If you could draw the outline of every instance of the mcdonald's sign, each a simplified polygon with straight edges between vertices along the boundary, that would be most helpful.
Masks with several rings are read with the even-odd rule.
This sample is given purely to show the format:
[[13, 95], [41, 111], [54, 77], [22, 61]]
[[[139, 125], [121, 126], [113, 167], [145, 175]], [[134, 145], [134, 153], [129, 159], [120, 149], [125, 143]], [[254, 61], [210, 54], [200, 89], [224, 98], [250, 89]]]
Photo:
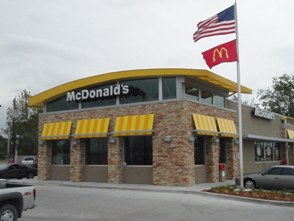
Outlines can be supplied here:
[[235, 40], [219, 45], [204, 52], [202, 52], [203, 57], [209, 67], [210, 68], [211, 68], [221, 63], [226, 62], [233, 62], [238, 60], [236, 48], [236, 40]]

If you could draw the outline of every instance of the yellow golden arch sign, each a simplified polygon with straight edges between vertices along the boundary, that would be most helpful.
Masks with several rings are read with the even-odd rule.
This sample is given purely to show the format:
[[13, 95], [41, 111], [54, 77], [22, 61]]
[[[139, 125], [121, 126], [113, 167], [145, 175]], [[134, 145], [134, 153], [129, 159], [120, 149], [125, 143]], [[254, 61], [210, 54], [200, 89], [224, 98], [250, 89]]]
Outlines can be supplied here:
[[218, 48], [213, 51], [213, 62], [217, 61], [216, 60], [216, 53], [220, 59], [221, 58], [223, 57], [223, 53], [225, 53], [225, 56], [228, 60], [229, 56], [228, 51], [225, 47], [223, 47], [219, 49]]

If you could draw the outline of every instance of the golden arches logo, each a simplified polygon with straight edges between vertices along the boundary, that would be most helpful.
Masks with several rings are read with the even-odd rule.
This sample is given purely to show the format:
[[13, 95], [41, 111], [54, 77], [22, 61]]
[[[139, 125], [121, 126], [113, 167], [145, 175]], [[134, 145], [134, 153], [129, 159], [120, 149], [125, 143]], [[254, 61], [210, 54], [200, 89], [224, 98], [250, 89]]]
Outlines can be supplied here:
[[216, 53], [220, 59], [221, 58], [223, 57], [223, 51], [225, 54], [225, 56], [228, 60], [229, 56], [228, 51], [225, 47], [220, 48], [222, 49], [215, 49], [213, 52], [213, 62], [217, 61], [216, 60]]

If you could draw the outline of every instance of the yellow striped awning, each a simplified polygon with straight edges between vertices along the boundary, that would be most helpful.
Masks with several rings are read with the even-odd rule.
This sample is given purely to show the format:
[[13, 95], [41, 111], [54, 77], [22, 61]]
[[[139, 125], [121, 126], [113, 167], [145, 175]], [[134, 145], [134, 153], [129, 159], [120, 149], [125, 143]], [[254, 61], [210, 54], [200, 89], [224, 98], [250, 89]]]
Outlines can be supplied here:
[[220, 133], [220, 135], [223, 137], [237, 137], [237, 132], [234, 121], [226, 119], [221, 118], [217, 118], [216, 117], [218, 126]]
[[69, 139], [69, 136], [71, 128], [72, 123], [71, 121], [67, 121], [65, 122], [55, 122], [45, 123], [43, 127], [42, 135], [41, 136], [41, 140], [54, 140]]
[[216, 125], [215, 118], [210, 116], [198, 114], [193, 114], [193, 118], [197, 134], [204, 135], [209, 135], [211, 136], [218, 135], [218, 133]]
[[145, 115], [136, 115], [124, 116], [116, 117], [115, 125], [114, 136], [127, 136], [150, 135], [152, 134], [154, 117], [154, 114], [147, 114]]
[[294, 139], [294, 130], [287, 129], [287, 131], [289, 139]]
[[88, 119], [78, 120], [74, 136], [76, 138], [90, 138], [105, 137], [107, 136], [110, 118], [97, 118], [95, 119]]

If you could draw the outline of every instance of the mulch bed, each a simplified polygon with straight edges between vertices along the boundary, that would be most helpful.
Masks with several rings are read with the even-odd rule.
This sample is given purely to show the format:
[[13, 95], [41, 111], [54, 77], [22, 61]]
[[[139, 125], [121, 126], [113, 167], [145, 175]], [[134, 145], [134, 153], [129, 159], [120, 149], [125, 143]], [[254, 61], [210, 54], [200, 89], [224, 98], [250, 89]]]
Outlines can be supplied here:
[[270, 200], [283, 201], [290, 202], [294, 202], [294, 193], [289, 192], [281, 190], [265, 190], [261, 189], [247, 190], [240, 190], [235, 188], [237, 187], [233, 186], [225, 186], [223, 187], [218, 187], [212, 188], [205, 191], [208, 192], [222, 194], [236, 196], [251, 198], [263, 199]]

